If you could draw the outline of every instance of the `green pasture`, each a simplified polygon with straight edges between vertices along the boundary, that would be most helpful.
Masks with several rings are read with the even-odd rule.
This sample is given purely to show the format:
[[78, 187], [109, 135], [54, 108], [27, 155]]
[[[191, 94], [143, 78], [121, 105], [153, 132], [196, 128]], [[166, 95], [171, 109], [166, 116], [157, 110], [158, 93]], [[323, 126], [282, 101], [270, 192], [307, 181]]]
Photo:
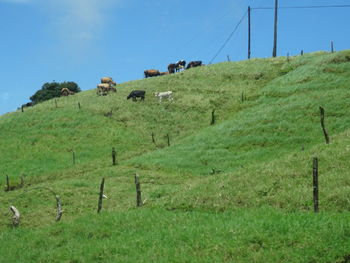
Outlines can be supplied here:
[[[319, 52], [287, 58], [283, 57], [235, 62], [227, 62], [189, 69], [179, 73], [118, 84], [116, 93], [100, 96], [93, 90], [44, 102], [28, 108], [0, 116], [0, 185], [0, 242], [5, 245], [0, 248], [0, 262], [272, 262], [350, 262], [350, 227], [349, 223], [350, 197], [350, 85], [350, 50], [332, 53]], [[313, 214], [312, 160], [315, 156], [319, 158], [320, 214]], [[140, 176], [144, 207], [135, 208], [135, 172]], [[99, 185], [103, 177], [106, 181], [102, 212], [96, 215]], [[146, 100], [135, 102], [125, 99], [131, 90], [141, 89], [146, 91]], [[20, 227], [12, 228], [10, 204], [16, 206], [21, 212]], [[174, 91], [174, 100], [159, 102], [153, 93], [168, 90]], [[326, 145], [320, 122], [320, 107], [325, 108], [325, 124], [331, 143]], [[64, 210], [61, 222], [55, 222], [56, 210], [55, 194], [60, 196]], [[112, 165], [111, 151], [114, 146], [117, 152], [117, 165]], [[6, 192], [6, 174], [15, 190]], [[214, 109], [215, 124], [210, 126]], [[171, 139], [168, 147], [167, 136]]]

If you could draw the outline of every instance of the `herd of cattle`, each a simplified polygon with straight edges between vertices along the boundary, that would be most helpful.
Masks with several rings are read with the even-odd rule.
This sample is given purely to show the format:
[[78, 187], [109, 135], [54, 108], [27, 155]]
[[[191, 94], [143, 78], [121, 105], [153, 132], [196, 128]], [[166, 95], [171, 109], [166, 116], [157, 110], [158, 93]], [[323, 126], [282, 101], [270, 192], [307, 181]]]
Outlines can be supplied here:
[[153, 69], [147, 70], [144, 71], [145, 78], [159, 76], [176, 73], [182, 69], [188, 69], [193, 67], [202, 66], [202, 61], [192, 61], [186, 65], [186, 61], [184, 60], [177, 61], [179, 62], [169, 64], [167, 68], [168, 68], [168, 71], [164, 72], [161, 72], [158, 70]]
[[[169, 64], [167, 72], [161, 72], [158, 70], [152, 69], [144, 71], [145, 78], [158, 76], [176, 73], [182, 69], [187, 69], [195, 67], [202, 66], [202, 61], [192, 61], [186, 65], [186, 61], [182, 60], [177, 62]], [[101, 77], [101, 83], [97, 85], [97, 95], [107, 95], [109, 91], [116, 92], [115, 83], [111, 77]], [[146, 92], [143, 90], [133, 90], [127, 97], [127, 99], [131, 99], [136, 102], [138, 97], [142, 101], [144, 101]], [[173, 92], [171, 91], [166, 91], [164, 92], [157, 92], [153, 95], [159, 99], [159, 102], [167, 98], [170, 102], [174, 99], [172, 98]]]
[[[137, 97], [138, 99], [139, 97], [142, 102], [145, 98], [145, 93], [147, 93], [143, 90], [134, 90], [127, 96], [127, 100], [128, 99], [132, 98], [133, 101], [137, 101]], [[168, 98], [169, 101], [171, 101], [173, 100], [172, 96], [173, 92], [171, 91], [168, 91], [164, 92], [158, 92], [154, 93], [155, 97], [157, 97], [159, 98], [159, 102], [161, 102], [163, 98]]]
[[101, 79], [101, 83], [97, 85], [97, 94], [100, 95], [107, 95], [109, 91], [116, 92], [116, 88], [114, 87], [116, 84], [111, 77], [104, 77], [102, 78]]
[[[186, 65], [186, 60], [180, 60], [179, 62], [168, 64], [168, 71], [164, 72], [157, 70], [152, 69], [144, 71], [145, 78], [165, 75], [172, 74], [178, 72], [182, 69], [187, 69], [195, 67], [202, 66], [202, 61], [192, 61]], [[101, 83], [97, 84], [97, 95], [106, 95], [110, 92], [116, 92], [116, 82], [110, 77], [101, 77]], [[131, 99], [136, 102], [138, 97], [142, 102], [145, 98], [145, 90], [133, 90], [127, 97], [127, 99]], [[160, 103], [166, 97], [169, 101], [173, 101], [173, 91], [167, 91], [163, 92], [157, 92], [153, 95], [158, 98]], [[67, 88], [63, 88], [61, 91], [61, 96], [67, 96], [72, 95], [75, 93]], [[24, 107], [29, 107], [34, 105], [33, 101], [22, 105], [22, 111]]]

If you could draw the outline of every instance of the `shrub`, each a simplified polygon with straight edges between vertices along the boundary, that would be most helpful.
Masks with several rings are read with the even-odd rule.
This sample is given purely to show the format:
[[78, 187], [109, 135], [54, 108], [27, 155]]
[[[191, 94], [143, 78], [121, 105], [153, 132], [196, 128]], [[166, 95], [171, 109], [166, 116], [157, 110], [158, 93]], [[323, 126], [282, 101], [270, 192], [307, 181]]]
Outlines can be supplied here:
[[75, 82], [71, 82], [71, 81], [59, 83], [54, 81], [55, 82], [48, 82], [44, 84], [43, 84], [42, 88], [35, 93], [35, 94], [30, 97], [30, 99], [34, 104], [37, 103], [45, 101], [56, 97], [60, 97], [61, 95], [61, 89], [63, 88], [67, 88], [75, 93], [77, 93], [81, 91], [79, 87]]

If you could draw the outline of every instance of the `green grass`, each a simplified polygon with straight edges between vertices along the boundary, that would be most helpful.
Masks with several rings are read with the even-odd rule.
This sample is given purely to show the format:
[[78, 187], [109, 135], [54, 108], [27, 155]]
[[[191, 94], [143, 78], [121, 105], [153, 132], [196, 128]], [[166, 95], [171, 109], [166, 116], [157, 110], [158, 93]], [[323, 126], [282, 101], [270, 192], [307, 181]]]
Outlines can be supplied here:
[[345, 262], [344, 258], [349, 257], [350, 238], [349, 240], [350, 219], [349, 215], [329, 214], [284, 213], [269, 209], [217, 213], [205, 213], [197, 211], [189, 212], [142, 209], [118, 213], [105, 213], [101, 215], [91, 214], [70, 223], [58, 224], [52, 227], [33, 230], [23, 229], [14, 229], [0, 235], [0, 240], [6, 246], [1, 246], [0, 253], [4, 262], [158, 262], [292, 262]]
[[[117, 93], [97, 97], [95, 90], [85, 91], [73, 96], [58, 98], [57, 104], [52, 100], [0, 117], [1, 185], [5, 188], [5, 175], [9, 176], [11, 185], [19, 185], [21, 175], [25, 182], [24, 188], [0, 193], [0, 240], [9, 244], [0, 251], [0, 262], [136, 262], [268, 262], [347, 262], [350, 253], [349, 236], [350, 181], [349, 170], [350, 117], [349, 110], [350, 50], [333, 53], [318, 52], [290, 58], [290, 63], [284, 57], [236, 62], [228, 62], [191, 69], [180, 73], [119, 84]], [[320, 207], [321, 215], [312, 214], [312, 159], [319, 156]], [[135, 189], [133, 176], [136, 172], [140, 176], [145, 207], [135, 211]], [[99, 186], [102, 177], [106, 178], [105, 192], [108, 198], [104, 200], [102, 215], [96, 215]], [[10, 205], [15, 205], [22, 213], [21, 226], [16, 230], [10, 226]], [[319, 106], [324, 107], [326, 112], [326, 127], [330, 135], [330, 144], [326, 146], [320, 123]], [[145, 89], [146, 101], [136, 103], [125, 99], [132, 89]], [[61, 223], [55, 224], [55, 193], [61, 196], [64, 212]], [[159, 103], [153, 92], [174, 90], [174, 101]], [[112, 147], [117, 149], [118, 166], [112, 166], [111, 153]], [[215, 108], [216, 124], [211, 126], [211, 111]], [[171, 147], [167, 146], [166, 134], [169, 134]], [[152, 142], [152, 132], [157, 143]], [[75, 153], [75, 165], [71, 158]], [[25, 251], [21, 257], [17, 251]]]

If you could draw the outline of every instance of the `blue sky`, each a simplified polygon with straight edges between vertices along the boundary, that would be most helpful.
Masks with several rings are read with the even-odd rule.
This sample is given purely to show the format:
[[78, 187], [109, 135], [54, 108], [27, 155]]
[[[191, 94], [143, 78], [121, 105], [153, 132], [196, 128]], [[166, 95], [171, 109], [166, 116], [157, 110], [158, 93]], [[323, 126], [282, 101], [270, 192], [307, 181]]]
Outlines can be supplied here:
[[[158, 0], [0, 0], [0, 114], [16, 110], [21, 104], [29, 102], [29, 98], [46, 82], [57, 81], [74, 81], [84, 90], [94, 89], [102, 76], [112, 76], [117, 83], [143, 78], [143, 70], [148, 69], [158, 69], [165, 72], [169, 63], [182, 59], [187, 61], [201, 60], [206, 64], [210, 61], [230, 34], [247, 9], [248, 4], [252, 7], [272, 7], [275, 0], [178, 0], [174, 1]], [[278, 55], [299, 54], [301, 49], [308, 52], [330, 49], [330, 40], [334, 41], [335, 50], [349, 49], [350, 37], [348, 33], [350, 8], [329, 8], [325, 9], [279, 9]], [[267, 57], [272, 55], [273, 19], [273, 10], [252, 10], [252, 58]], [[247, 19], [246, 17], [234, 35], [213, 63], [225, 61], [228, 54], [233, 61], [247, 59]], [[350, 4], [350, 0], [279, 0], [280, 6], [338, 5]]]

